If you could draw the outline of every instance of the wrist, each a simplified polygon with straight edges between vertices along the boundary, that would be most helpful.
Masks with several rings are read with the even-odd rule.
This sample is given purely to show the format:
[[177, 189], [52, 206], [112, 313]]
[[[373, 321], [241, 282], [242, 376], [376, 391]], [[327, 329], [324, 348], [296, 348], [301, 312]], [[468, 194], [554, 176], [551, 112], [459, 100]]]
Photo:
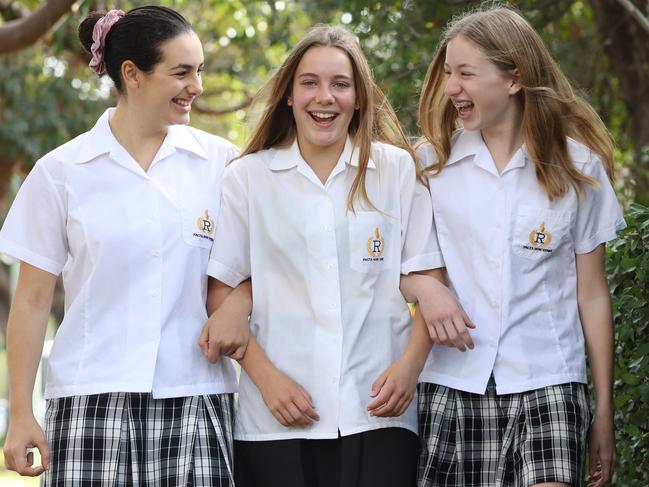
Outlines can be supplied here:
[[9, 422], [19, 422], [27, 420], [32, 420], [35, 418], [33, 413], [33, 409], [31, 403], [28, 405], [17, 405], [11, 404], [9, 414]]
[[417, 351], [411, 350], [406, 350], [397, 360], [407, 365], [418, 377], [425, 364], [428, 355], [427, 353], [423, 354], [421, 350]]
[[614, 412], [614, 405], [612, 400], [608, 399], [604, 401], [595, 401], [595, 416], [605, 418], [613, 418]]

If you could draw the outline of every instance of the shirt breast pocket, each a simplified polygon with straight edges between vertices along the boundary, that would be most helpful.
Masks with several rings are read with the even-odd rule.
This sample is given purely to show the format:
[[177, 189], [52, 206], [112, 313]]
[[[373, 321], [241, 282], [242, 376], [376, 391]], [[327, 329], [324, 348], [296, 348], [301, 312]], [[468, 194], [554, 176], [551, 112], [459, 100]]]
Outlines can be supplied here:
[[516, 213], [512, 243], [513, 252], [518, 256], [534, 260], [543, 260], [551, 257], [570, 241], [571, 212], [525, 207], [520, 207]]
[[349, 240], [349, 251], [350, 267], [357, 271], [367, 273], [379, 272], [389, 267], [392, 263], [395, 247], [400, 248], [400, 243], [392, 234], [393, 223], [389, 221], [387, 217], [378, 212], [366, 211], [356, 211], [356, 213], [350, 213], [348, 220]]
[[216, 220], [218, 208], [214, 198], [206, 197], [192, 197], [183, 199], [181, 205], [182, 233], [184, 241], [189, 245], [209, 249], [212, 245], [216, 228]]

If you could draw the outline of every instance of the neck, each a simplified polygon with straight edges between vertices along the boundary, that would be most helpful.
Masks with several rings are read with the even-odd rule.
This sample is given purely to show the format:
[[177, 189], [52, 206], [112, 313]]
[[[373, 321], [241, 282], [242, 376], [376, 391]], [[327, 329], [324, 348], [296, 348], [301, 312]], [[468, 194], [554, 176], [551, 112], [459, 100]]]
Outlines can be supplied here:
[[327, 146], [316, 146], [309, 143], [300, 138], [298, 133], [298, 143], [301, 155], [307, 164], [311, 167], [323, 184], [325, 183], [336, 165], [343, 151], [346, 142], [346, 138], [331, 145]]
[[152, 127], [141, 114], [142, 112], [129, 106], [125, 98], [120, 98], [116, 108], [109, 120], [109, 124], [112, 132], [116, 139], [141, 167], [146, 171], [148, 170], [167, 133], [166, 128], [161, 130], [160, 126]]
[[514, 115], [509, 117], [502, 123], [492, 127], [486, 128], [481, 130], [482, 137], [495, 163], [498, 172], [502, 172], [507, 165], [510, 159], [523, 144], [522, 129], [522, 114], [518, 109]]

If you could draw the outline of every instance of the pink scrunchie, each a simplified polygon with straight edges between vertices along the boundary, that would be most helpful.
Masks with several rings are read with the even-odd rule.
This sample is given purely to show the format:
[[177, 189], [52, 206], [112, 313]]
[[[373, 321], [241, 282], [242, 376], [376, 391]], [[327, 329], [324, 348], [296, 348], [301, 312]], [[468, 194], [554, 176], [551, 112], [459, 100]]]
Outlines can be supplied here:
[[126, 14], [122, 10], [112, 9], [104, 16], [98, 20], [94, 26], [92, 35], [93, 41], [91, 48], [92, 58], [89, 64], [90, 69], [98, 75], [103, 75], [106, 71], [106, 66], [103, 59], [104, 57], [105, 43], [106, 37], [113, 25]]

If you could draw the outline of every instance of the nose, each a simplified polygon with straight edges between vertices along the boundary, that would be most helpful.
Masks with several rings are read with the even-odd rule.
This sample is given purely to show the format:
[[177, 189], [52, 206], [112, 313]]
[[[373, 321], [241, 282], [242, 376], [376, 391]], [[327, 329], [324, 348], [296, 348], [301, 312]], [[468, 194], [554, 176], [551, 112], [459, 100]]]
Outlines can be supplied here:
[[456, 77], [452, 74], [447, 76], [444, 92], [446, 96], [454, 96], [459, 94], [462, 90], [461, 86]]
[[329, 86], [325, 84], [321, 84], [318, 88], [316, 93], [316, 97], [315, 102], [322, 104], [330, 104], [334, 102], [334, 97], [331, 91]]
[[203, 93], [202, 79], [199, 73], [195, 73], [192, 77], [188, 85], [187, 90], [191, 95], [196, 97]]

